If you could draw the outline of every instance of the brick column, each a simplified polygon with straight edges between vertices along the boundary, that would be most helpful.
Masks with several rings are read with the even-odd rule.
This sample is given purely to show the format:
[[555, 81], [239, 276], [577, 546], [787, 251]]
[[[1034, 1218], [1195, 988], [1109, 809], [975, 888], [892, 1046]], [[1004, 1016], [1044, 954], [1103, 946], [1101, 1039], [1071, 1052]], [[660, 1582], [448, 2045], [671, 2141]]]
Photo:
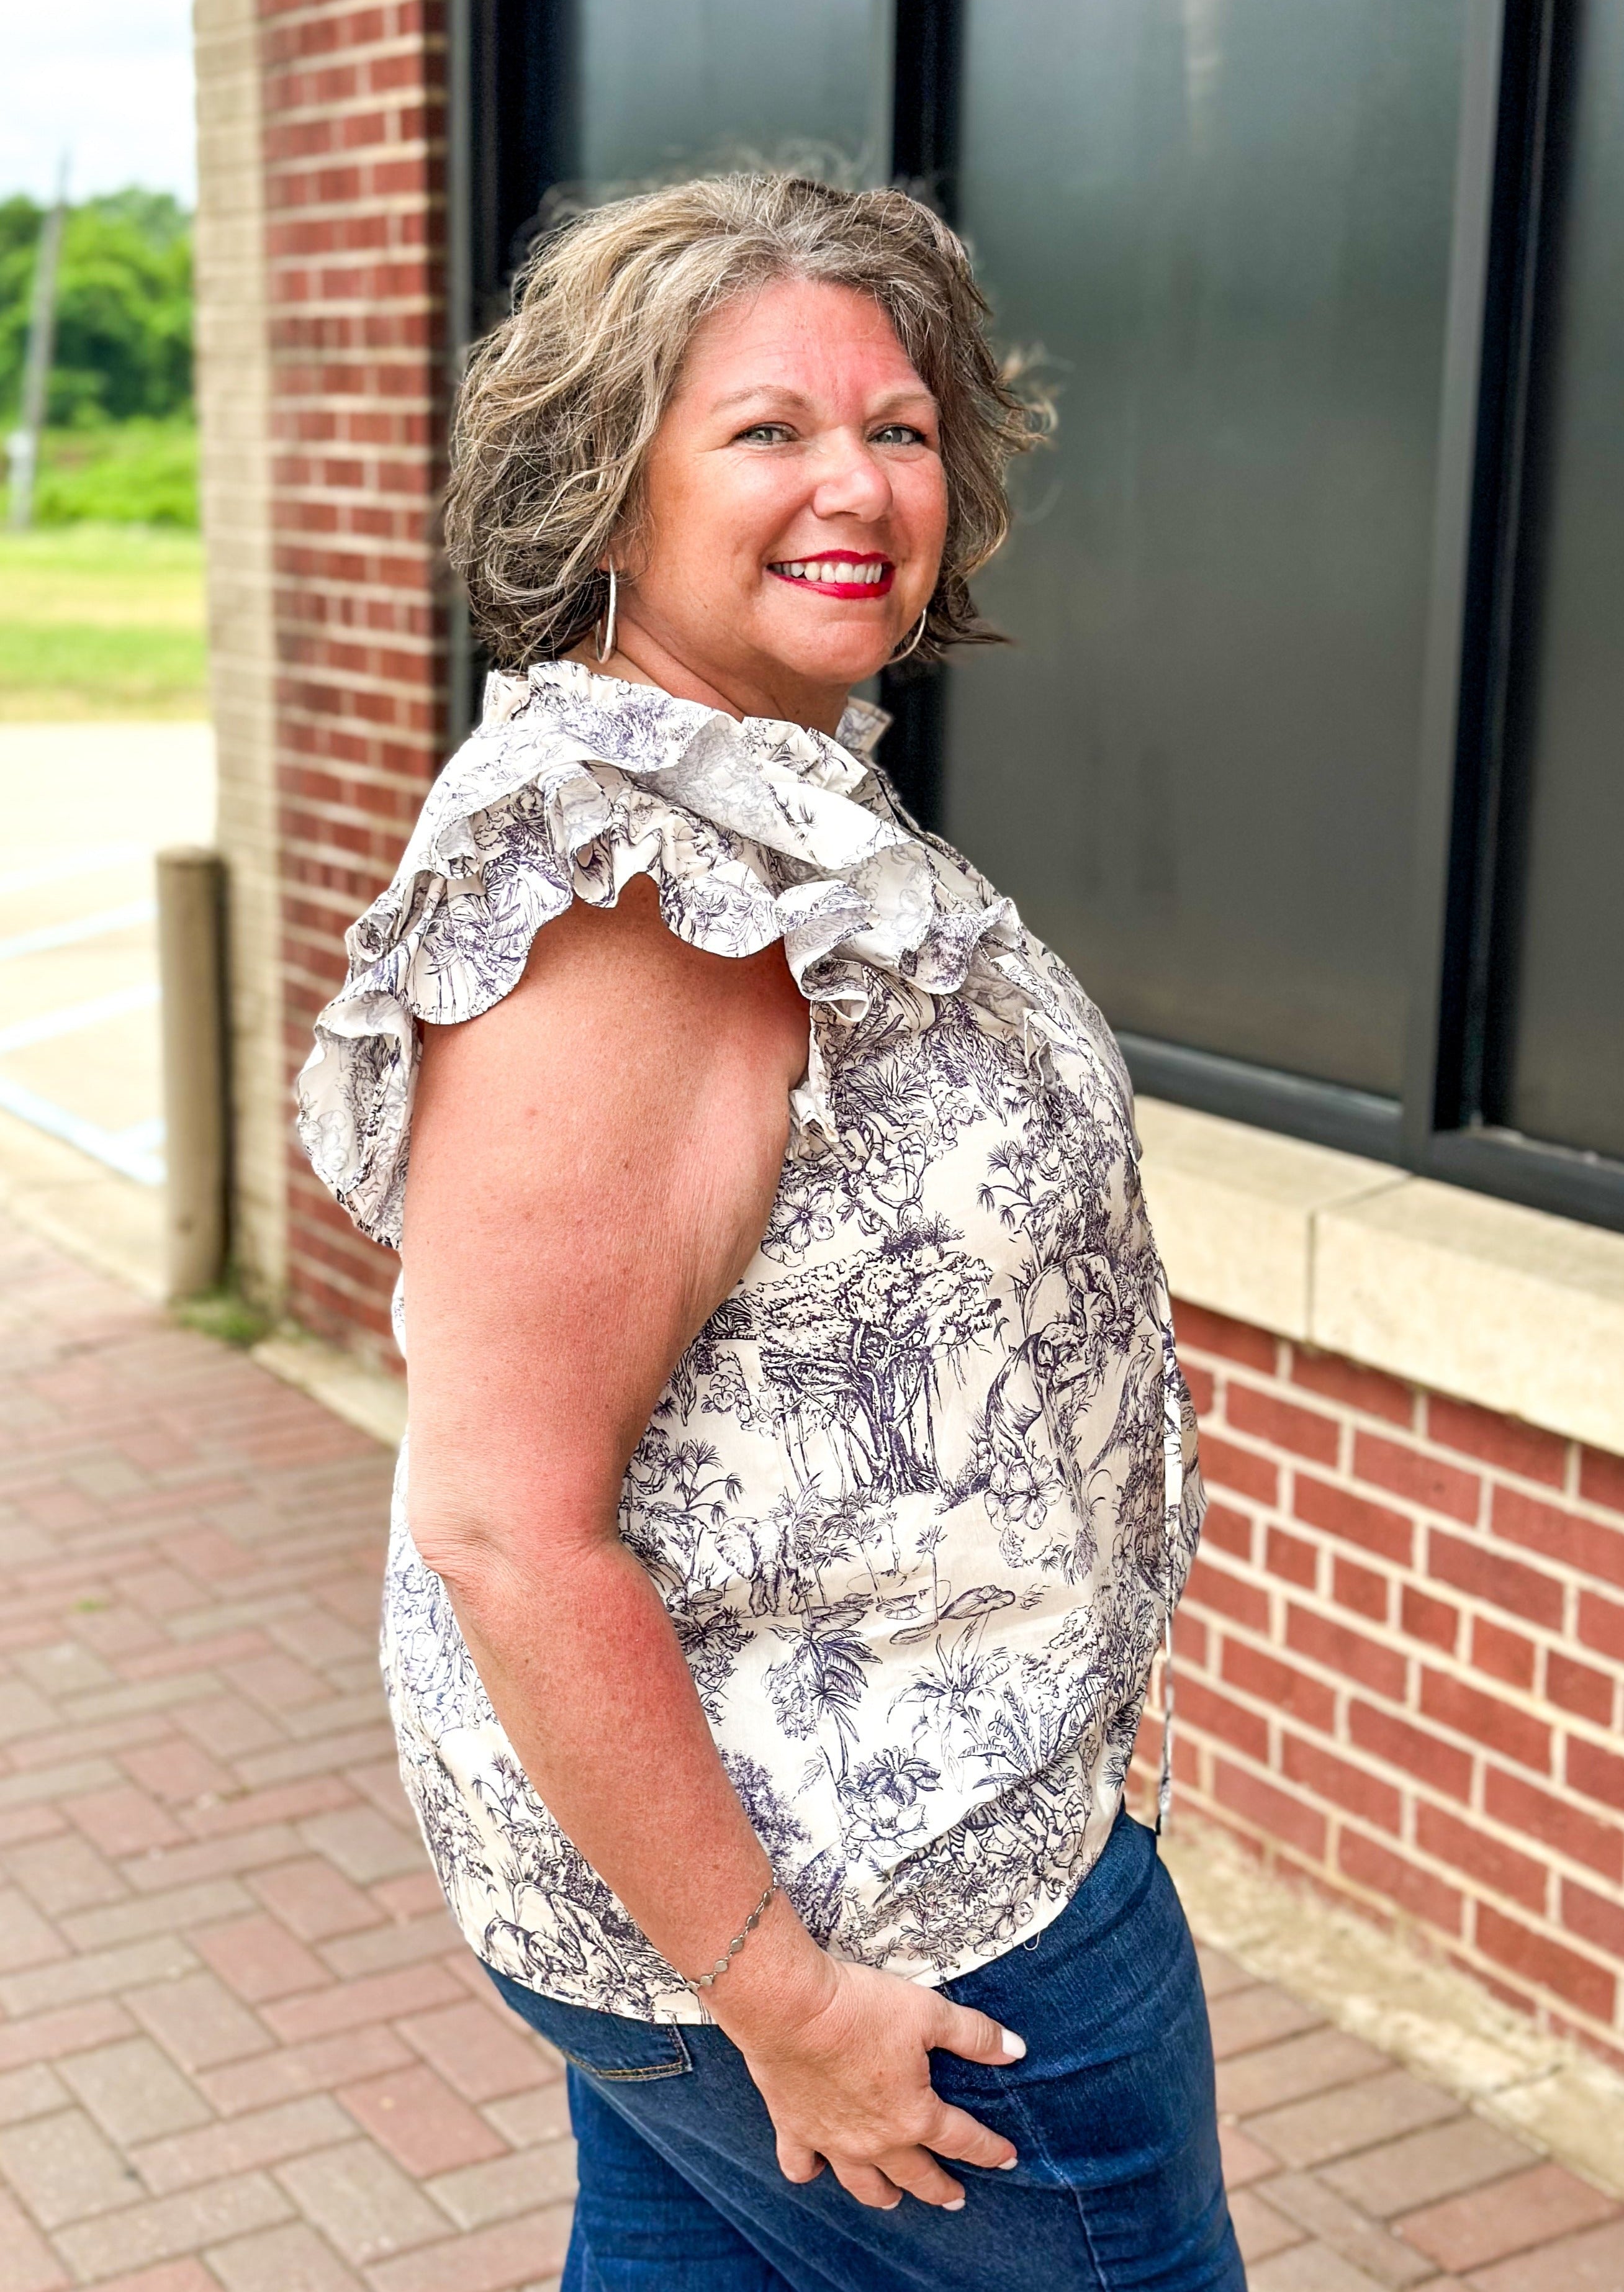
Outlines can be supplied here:
[[[277, 664], [276, 759], [283, 892], [281, 959], [288, 1074], [309, 1049], [311, 1021], [342, 975], [342, 931], [387, 880], [442, 752], [443, 642], [432, 526], [443, 432], [443, 38], [440, 12], [416, 0], [360, 8], [343, 0], [262, 0]], [[386, 1304], [395, 1262], [359, 1238], [288, 1147], [287, 1303], [305, 1326], [341, 1344], [389, 1360]]]
[[230, 871], [230, 936], [234, 1133], [233, 1252], [238, 1279], [259, 1302], [279, 1308], [285, 1288], [287, 1077], [281, 989], [279, 852], [275, 770], [275, 646], [272, 597], [269, 426], [270, 366], [265, 286], [259, 0], [196, 0], [194, 18], [199, 174], [195, 246], [198, 412], [202, 443], [201, 496], [207, 558], [211, 698], [218, 767], [218, 839]]

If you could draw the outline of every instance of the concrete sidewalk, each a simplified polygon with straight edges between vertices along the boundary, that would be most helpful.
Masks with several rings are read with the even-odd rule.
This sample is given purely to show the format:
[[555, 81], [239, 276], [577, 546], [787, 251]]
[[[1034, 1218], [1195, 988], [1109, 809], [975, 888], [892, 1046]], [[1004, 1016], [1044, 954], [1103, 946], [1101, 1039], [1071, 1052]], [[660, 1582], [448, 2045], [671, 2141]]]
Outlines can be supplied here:
[[[554, 2282], [568, 2231], [572, 2160], [558, 2062], [498, 2006], [444, 1914], [399, 1791], [375, 1667], [375, 1618], [390, 1464], [387, 1452], [250, 1360], [190, 1333], [44, 1242], [0, 1223], [0, 2292], [85, 2284], [126, 2292], [530, 2292]], [[1230, 2176], [1254, 2292], [1368, 2292], [1373, 2287], [1507, 2292], [1622, 2292], [1624, 2207], [1284, 1991], [1207, 1952]]]

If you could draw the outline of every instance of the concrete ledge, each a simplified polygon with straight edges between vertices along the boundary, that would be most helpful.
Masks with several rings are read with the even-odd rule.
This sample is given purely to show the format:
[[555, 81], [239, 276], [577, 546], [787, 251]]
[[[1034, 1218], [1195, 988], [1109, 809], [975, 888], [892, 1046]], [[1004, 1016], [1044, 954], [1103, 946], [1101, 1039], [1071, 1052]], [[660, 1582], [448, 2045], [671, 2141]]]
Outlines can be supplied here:
[[283, 1331], [252, 1347], [251, 1358], [279, 1378], [310, 1394], [335, 1414], [388, 1447], [399, 1449], [406, 1431], [407, 1392], [405, 1382], [370, 1367], [347, 1353], [298, 1331]]
[[1469, 1977], [1416, 1949], [1402, 1935], [1329, 1905], [1320, 1897], [1264, 1872], [1223, 1830], [1181, 1812], [1160, 1843], [1197, 1939], [1224, 1951], [1259, 1978], [1276, 1982], [1325, 2015], [1617, 2196], [1624, 2197], [1624, 2076], [1498, 2001]]
[[1616, 1453], [1624, 1453], [1624, 1237], [1148, 1098], [1138, 1103], [1147, 1198], [1174, 1291], [1192, 1302]]

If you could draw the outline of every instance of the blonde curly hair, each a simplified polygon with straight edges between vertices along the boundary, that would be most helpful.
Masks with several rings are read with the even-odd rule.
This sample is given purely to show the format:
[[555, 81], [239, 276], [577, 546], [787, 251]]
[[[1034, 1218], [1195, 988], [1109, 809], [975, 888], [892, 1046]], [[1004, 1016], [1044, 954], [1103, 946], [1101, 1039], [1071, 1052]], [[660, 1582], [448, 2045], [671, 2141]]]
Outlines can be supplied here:
[[497, 665], [513, 671], [563, 654], [586, 634], [606, 609], [608, 548], [634, 548], [640, 537], [644, 463], [697, 327], [721, 306], [780, 278], [842, 285], [869, 295], [889, 316], [902, 347], [939, 405], [949, 511], [944, 555], [915, 658], [928, 661], [953, 643], [999, 641], [977, 615], [966, 584], [1007, 533], [1005, 468], [1050, 426], [1047, 400], [1017, 393], [1014, 364], [1001, 368], [984, 332], [990, 314], [961, 240], [933, 211], [899, 190], [849, 190], [788, 174], [726, 174], [626, 198], [579, 214], [543, 241], [517, 284], [513, 313], [474, 347], [456, 408], [444, 526], [449, 558], [466, 585], [474, 626]]

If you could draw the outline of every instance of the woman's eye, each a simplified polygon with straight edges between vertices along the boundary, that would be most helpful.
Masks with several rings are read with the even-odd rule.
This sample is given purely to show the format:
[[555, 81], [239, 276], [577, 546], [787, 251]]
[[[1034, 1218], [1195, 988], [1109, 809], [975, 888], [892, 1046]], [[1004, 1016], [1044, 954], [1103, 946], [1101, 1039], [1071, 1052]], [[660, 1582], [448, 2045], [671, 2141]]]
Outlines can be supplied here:
[[924, 444], [927, 442], [924, 432], [917, 427], [901, 424], [887, 424], [876, 433], [873, 441], [877, 444], [893, 445]]
[[735, 442], [755, 442], [775, 443], [792, 435], [788, 424], [774, 423], [759, 423], [749, 426], [739, 432]]

